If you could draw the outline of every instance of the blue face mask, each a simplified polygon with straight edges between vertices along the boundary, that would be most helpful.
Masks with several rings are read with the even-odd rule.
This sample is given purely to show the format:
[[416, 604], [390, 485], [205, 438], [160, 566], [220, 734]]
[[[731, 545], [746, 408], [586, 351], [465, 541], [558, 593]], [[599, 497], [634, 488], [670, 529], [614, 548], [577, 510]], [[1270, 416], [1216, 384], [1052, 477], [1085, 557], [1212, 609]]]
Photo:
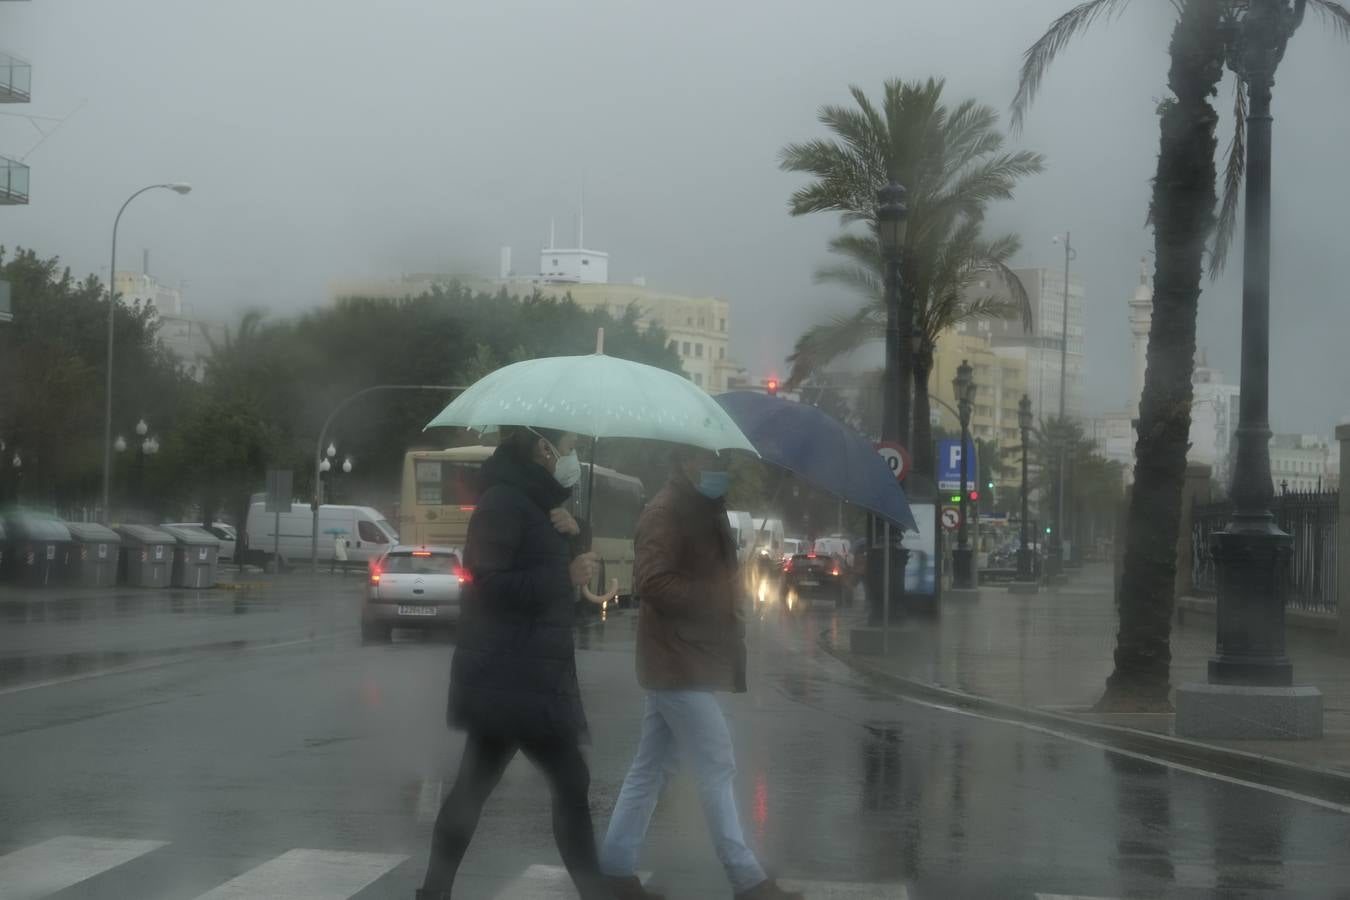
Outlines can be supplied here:
[[708, 499], [718, 499], [723, 497], [729, 489], [730, 478], [728, 473], [723, 471], [702, 471], [696, 489]]

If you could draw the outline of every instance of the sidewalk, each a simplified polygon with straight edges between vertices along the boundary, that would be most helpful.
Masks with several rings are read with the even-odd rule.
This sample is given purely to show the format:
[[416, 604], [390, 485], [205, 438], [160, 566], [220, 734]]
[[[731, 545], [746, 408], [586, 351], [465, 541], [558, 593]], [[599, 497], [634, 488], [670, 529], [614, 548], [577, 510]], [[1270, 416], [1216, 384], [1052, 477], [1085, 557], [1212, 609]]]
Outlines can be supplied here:
[[[1011, 594], [998, 585], [982, 587], [978, 599], [943, 598], [941, 616], [936, 619], [911, 618], [892, 630], [890, 657], [850, 655], [849, 627], [862, 624], [862, 615], [821, 638], [835, 654], [861, 669], [1026, 708], [1073, 716], [1077, 719], [1172, 735], [1171, 714], [1100, 715], [1091, 712], [1112, 670], [1117, 624], [1109, 565], [1095, 565], [1076, 573], [1067, 584], [1032, 595]], [[1289, 627], [1286, 640], [1297, 683], [1315, 686], [1324, 694], [1324, 738], [1313, 741], [1209, 741], [1205, 744], [1340, 772], [1350, 778], [1350, 657], [1336, 654], [1334, 633]], [[1190, 612], [1183, 626], [1174, 622], [1171, 642], [1173, 687], [1189, 681], [1206, 681], [1206, 664], [1215, 651], [1214, 617]]]

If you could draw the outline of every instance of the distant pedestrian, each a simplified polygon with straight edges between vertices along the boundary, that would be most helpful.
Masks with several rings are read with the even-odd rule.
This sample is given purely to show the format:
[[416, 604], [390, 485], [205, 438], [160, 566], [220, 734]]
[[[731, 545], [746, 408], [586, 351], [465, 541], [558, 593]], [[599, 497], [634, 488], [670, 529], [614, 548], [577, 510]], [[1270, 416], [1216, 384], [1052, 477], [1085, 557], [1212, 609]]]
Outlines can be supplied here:
[[481, 468], [482, 492], [468, 527], [464, 559], [473, 585], [465, 595], [451, 671], [448, 722], [468, 733], [456, 782], [443, 804], [434, 827], [429, 867], [417, 900], [449, 899], [455, 876], [475, 830], [483, 806], [518, 750], [545, 774], [553, 794], [553, 828], [560, 855], [583, 900], [613, 900], [600, 875], [589, 804], [589, 769], [579, 747], [588, 734], [576, 675], [573, 637], [575, 588], [593, 579], [596, 559], [589, 552], [574, 556], [572, 540], [578, 536], [579, 526], [563, 509], [581, 475], [574, 449], [576, 435], [544, 429], [503, 428], [502, 443]]
[[341, 569], [343, 575], [345, 576], [348, 559], [347, 548], [347, 540], [343, 534], [337, 534], [334, 538], [334, 553], [332, 563], [330, 567], [330, 576], [337, 569]]
[[722, 459], [708, 451], [684, 450], [677, 452], [671, 479], [643, 511], [636, 534], [635, 589], [640, 601], [637, 652], [638, 679], [647, 694], [639, 748], [618, 797], [601, 854], [602, 868], [622, 900], [642, 900], [648, 896], [635, 874], [638, 855], [661, 792], [680, 758], [691, 768], [716, 851], [738, 900], [802, 900], [802, 895], [783, 890], [767, 876], [745, 841], [734, 794], [735, 754], [726, 720], [714, 692], [746, 691], [745, 629], [735, 547], [723, 501], [730, 482]]

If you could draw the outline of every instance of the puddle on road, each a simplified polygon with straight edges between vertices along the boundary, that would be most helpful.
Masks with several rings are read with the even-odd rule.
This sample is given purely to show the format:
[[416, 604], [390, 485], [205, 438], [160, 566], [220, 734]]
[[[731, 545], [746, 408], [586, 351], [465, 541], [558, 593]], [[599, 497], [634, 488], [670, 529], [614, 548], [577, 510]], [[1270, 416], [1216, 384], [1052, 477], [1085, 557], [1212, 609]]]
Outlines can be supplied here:
[[190, 653], [240, 651], [263, 642], [244, 640], [232, 640], [144, 651], [116, 651], [76, 652], [0, 658], [0, 689], [73, 677], [93, 672], [100, 672], [168, 661], [184, 657]]

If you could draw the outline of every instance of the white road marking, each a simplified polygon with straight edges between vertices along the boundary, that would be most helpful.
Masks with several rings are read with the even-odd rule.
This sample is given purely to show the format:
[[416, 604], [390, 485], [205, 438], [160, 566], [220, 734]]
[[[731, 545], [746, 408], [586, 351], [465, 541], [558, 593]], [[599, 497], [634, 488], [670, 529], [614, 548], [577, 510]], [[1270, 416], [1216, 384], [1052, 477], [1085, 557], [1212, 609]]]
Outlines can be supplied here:
[[424, 779], [421, 784], [417, 803], [416, 820], [420, 823], [426, 823], [434, 821], [438, 814], [442, 802], [443, 784], [441, 780]]
[[167, 842], [154, 840], [123, 840], [78, 836], [61, 836], [15, 851], [0, 858], [0, 897], [4, 900], [33, 900], [60, 891], [164, 846]]
[[[576, 890], [565, 868], [560, 866], [542, 865], [531, 865], [524, 874], [514, 880], [497, 896], [496, 900], [569, 900], [576, 897]], [[637, 876], [645, 883], [651, 874], [641, 871]]]
[[1094, 897], [1085, 895], [1067, 895], [1057, 894], [1035, 893], [1036, 900], [1113, 900], [1113, 898]]
[[786, 889], [800, 891], [812, 900], [908, 900], [907, 888], [902, 884], [858, 883], [788, 879], [780, 879], [778, 883]]
[[406, 855], [396, 854], [304, 849], [293, 849], [200, 896], [198, 900], [325, 900], [346, 900], [366, 887], [408, 859]]

